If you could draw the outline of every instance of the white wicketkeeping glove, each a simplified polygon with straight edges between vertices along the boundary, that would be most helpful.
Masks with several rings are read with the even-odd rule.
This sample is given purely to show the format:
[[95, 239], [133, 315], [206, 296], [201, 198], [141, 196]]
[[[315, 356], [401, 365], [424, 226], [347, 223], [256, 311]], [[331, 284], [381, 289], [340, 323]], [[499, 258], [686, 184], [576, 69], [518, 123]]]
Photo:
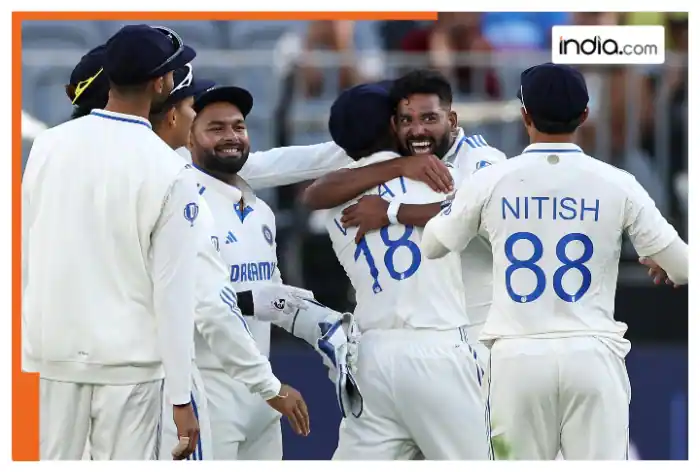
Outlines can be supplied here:
[[294, 315], [299, 309], [308, 307], [308, 302], [303, 298], [313, 298], [313, 293], [307, 290], [292, 286], [271, 282], [261, 282], [253, 285], [251, 289], [254, 308], [254, 317], [261, 321], [271, 322], [276, 324], [284, 321]]
[[357, 418], [362, 414], [363, 406], [363, 399], [354, 377], [356, 370], [357, 347], [359, 338], [359, 331], [351, 314], [345, 313], [342, 317], [333, 323], [325, 322], [318, 323], [322, 334], [316, 344], [317, 351], [321, 354], [325, 364], [330, 367], [329, 373], [335, 385], [337, 398], [343, 417], [348, 417], [349, 413]]

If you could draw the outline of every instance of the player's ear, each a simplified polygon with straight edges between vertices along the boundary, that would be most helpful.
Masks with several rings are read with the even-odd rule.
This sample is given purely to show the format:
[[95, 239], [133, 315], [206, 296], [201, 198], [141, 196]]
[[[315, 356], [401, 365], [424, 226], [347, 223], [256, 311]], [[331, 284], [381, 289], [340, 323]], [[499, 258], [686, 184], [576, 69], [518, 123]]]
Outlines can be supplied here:
[[391, 129], [394, 134], [397, 134], [397, 117], [395, 113], [391, 118], [390, 120], [391, 124]]
[[589, 115], [589, 109], [587, 106], [586, 108], [582, 114], [580, 120], [579, 126], [583, 125], [586, 122]]
[[167, 122], [169, 126], [174, 128], [176, 126], [177, 118], [176, 107], [171, 107], [168, 111], [166, 117], [166, 122]]
[[458, 117], [457, 113], [453, 110], [451, 110], [448, 115], [448, 119], [450, 123], [450, 127], [453, 131], [457, 129], [458, 125]]
[[162, 76], [161, 77], [155, 78], [152, 82], [153, 91], [158, 95], [161, 95], [163, 92], [165, 84], [165, 78], [166, 77]]
[[526, 128], [527, 129], [531, 124], [531, 118], [523, 108], [520, 109], [520, 110], [523, 123]]

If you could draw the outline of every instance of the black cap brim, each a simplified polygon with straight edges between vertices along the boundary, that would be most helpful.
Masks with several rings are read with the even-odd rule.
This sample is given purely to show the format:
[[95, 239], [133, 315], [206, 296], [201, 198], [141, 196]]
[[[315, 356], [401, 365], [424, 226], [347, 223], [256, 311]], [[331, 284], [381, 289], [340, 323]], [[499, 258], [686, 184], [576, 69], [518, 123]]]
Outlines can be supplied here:
[[168, 73], [176, 70], [182, 67], [191, 62], [196, 56], [195, 50], [190, 47], [186, 45], [183, 48], [182, 52], [171, 61], [154, 71], [151, 75], [153, 77], [160, 77]]
[[198, 114], [207, 106], [213, 103], [222, 102], [226, 102], [235, 105], [240, 111], [245, 119], [253, 107], [253, 97], [248, 91], [242, 88], [233, 86], [222, 86], [212, 88], [201, 94], [195, 100], [194, 109]]

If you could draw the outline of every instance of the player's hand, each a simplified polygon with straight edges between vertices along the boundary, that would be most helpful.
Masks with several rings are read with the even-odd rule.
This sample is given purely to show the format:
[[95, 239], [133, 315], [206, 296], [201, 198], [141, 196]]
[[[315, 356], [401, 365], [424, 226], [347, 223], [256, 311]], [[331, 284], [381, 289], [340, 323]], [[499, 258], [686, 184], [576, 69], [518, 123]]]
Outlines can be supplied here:
[[452, 192], [453, 188], [453, 179], [448, 169], [440, 159], [433, 155], [424, 156], [410, 156], [396, 160], [401, 166], [401, 175], [407, 178], [425, 183], [437, 192], [448, 193]]
[[287, 418], [292, 428], [296, 434], [306, 436], [310, 433], [310, 424], [307, 406], [300, 393], [293, 388], [287, 385], [282, 385], [279, 394], [275, 397], [267, 401], [272, 408], [279, 412]]
[[359, 227], [354, 242], [358, 243], [366, 233], [373, 230], [377, 230], [389, 224], [387, 213], [389, 202], [376, 195], [367, 195], [360, 198], [358, 202], [344, 209], [342, 213], [341, 223], [344, 228], [353, 227]]
[[273, 322], [273, 323], [282, 321], [286, 317], [293, 316], [297, 310], [307, 307], [307, 303], [304, 299], [314, 299], [313, 293], [307, 290], [296, 287], [274, 282], [264, 282], [262, 283], [254, 284], [251, 290], [253, 298], [254, 314], [255, 318], [261, 321]]
[[177, 432], [178, 438], [180, 442], [172, 452], [173, 460], [183, 460], [190, 456], [195, 450], [198, 441], [200, 429], [198, 421], [194, 412], [192, 404], [190, 403], [184, 405], [173, 405], [173, 417]]
[[651, 259], [646, 257], [642, 257], [638, 259], [640, 263], [648, 268], [648, 274], [653, 280], [655, 285], [661, 285], [663, 282], [667, 285], [673, 285], [675, 289], [680, 286], [672, 282], [665, 271], [657, 264]]

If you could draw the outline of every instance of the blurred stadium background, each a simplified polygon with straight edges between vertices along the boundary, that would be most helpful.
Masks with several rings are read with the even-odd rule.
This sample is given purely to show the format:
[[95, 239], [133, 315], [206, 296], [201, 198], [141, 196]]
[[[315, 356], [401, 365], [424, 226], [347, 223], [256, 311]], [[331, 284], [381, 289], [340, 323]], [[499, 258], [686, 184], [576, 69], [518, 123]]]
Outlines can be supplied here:
[[[591, 154], [633, 173], [687, 241], [687, 172], [688, 158], [687, 85], [688, 13], [563, 13], [486, 13], [442, 13], [436, 22], [402, 21], [242, 21], [142, 22], [169, 25], [199, 52], [193, 64], [198, 75], [222, 83], [247, 87], [255, 97], [255, 107], [248, 119], [253, 151], [294, 144], [310, 144], [329, 140], [326, 125], [330, 103], [341, 89], [358, 82], [396, 76], [412, 67], [437, 67], [452, 79], [456, 96], [455, 108], [468, 134], [480, 133], [510, 156], [518, 153], [527, 144], [515, 96], [521, 71], [533, 64], [550, 61], [550, 27], [559, 24], [661, 24], [666, 26], [666, 64], [659, 66], [584, 67], [591, 97], [591, 117], [579, 134], [580, 144]], [[621, 265], [616, 318], [629, 323], [628, 337], [634, 345], [627, 361], [633, 392], [630, 426], [635, 455], [642, 460], [687, 459], [688, 306], [686, 289], [656, 288], [650, 283], [630, 247], [626, 247]], [[103, 42], [124, 23], [119, 21], [25, 21], [22, 26], [23, 164], [36, 132], [67, 120], [72, 109], [63, 89], [75, 64], [86, 51]], [[262, 197], [276, 210], [280, 266], [287, 282], [313, 289], [319, 300], [340, 311], [353, 309], [353, 294], [341, 266], [336, 262], [318, 213], [310, 213], [298, 203], [303, 184], [260, 192]], [[274, 331], [271, 357], [277, 376], [301, 389], [311, 407], [312, 434], [307, 438], [294, 437], [285, 425], [285, 459], [328, 459], [336, 445], [339, 417], [331, 384], [311, 349], [283, 333]]]

